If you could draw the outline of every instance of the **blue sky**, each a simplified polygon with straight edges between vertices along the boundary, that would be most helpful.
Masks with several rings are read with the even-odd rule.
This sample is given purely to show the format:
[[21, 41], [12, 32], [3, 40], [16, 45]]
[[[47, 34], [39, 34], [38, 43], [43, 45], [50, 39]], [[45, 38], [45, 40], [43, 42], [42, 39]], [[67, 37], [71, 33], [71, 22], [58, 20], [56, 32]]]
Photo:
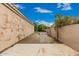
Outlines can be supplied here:
[[27, 17], [31, 22], [35, 22], [39, 24], [42, 24], [49, 25], [49, 26], [53, 24], [55, 20], [55, 15], [57, 14], [61, 14], [63, 16], [79, 16], [79, 4], [77, 3], [71, 3], [73, 4], [67, 3], [18, 3], [14, 5], [19, 9], [19, 11]]

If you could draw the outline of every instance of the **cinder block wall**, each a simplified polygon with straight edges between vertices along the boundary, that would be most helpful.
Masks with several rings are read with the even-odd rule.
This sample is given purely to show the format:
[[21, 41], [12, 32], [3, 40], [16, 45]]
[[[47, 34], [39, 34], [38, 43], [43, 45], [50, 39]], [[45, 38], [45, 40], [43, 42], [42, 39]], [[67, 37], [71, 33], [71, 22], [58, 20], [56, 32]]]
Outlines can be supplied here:
[[59, 40], [65, 44], [66, 44], [72, 48], [79, 52], [79, 24], [75, 24], [71, 25], [65, 26], [59, 29]]
[[[9, 8], [7, 8], [7, 6], [5, 4], [0, 4], [0, 52], [9, 47], [15, 43], [21, 40], [24, 38], [28, 36], [34, 32], [34, 26], [29, 22], [19, 15], [18, 15], [18, 12], [15, 13], [14, 11], [16, 10], [13, 10], [13, 9], [9, 9]], [[9, 6], [8, 7], [9, 7]]]

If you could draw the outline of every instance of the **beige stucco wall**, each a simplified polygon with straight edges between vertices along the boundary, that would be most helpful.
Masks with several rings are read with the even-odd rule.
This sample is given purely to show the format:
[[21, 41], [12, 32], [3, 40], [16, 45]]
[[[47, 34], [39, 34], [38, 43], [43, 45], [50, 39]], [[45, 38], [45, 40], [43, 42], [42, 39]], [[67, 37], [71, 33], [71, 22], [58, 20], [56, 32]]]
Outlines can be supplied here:
[[47, 29], [47, 31], [48, 35], [52, 37], [53, 38], [57, 38], [57, 34], [54, 28], [55, 27], [51, 27]]
[[79, 24], [73, 24], [75, 25], [71, 25], [65, 26], [60, 29], [59, 30], [59, 40], [65, 44], [66, 44], [71, 47], [77, 51], [79, 51]]
[[34, 28], [32, 24], [29, 23], [25, 20], [13, 12], [2, 4], [0, 4], [0, 51], [1, 51], [12, 45], [20, 40], [21, 40], [34, 32]]

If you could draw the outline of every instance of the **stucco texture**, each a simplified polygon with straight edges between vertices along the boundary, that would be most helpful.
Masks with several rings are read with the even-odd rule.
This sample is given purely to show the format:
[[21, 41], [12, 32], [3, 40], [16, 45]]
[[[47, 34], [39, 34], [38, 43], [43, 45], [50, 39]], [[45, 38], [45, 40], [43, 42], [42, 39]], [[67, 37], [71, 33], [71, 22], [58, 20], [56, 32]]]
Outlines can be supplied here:
[[79, 52], [79, 24], [75, 24], [71, 25], [65, 26], [59, 29], [59, 40], [65, 44], [66, 44], [74, 49]]
[[32, 24], [29, 23], [25, 20], [13, 12], [2, 4], [0, 4], [0, 51], [1, 51], [12, 45], [17, 42], [21, 40], [34, 32], [34, 28]]
[[55, 29], [53, 28], [55, 27], [51, 27], [47, 29], [47, 31], [48, 35], [52, 37], [53, 38], [57, 38], [57, 34]]

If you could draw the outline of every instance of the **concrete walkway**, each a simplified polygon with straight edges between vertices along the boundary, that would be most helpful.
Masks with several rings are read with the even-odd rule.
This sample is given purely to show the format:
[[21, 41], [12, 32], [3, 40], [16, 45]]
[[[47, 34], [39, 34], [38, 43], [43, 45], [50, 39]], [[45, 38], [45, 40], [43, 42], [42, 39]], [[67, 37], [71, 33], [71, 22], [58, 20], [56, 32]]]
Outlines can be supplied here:
[[[9, 55], [14, 56], [39, 56], [37, 55], [42, 56], [62, 56], [60, 55], [64, 56], [68, 56], [79, 55], [78, 52], [77, 52], [71, 48], [63, 44], [57, 43], [55, 40], [48, 36], [46, 32], [38, 32], [40, 33], [35, 33], [28, 37], [22, 40], [12, 47], [8, 49], [2, 53], [0, 54], [6, 56], [11, 56]], [[37, 43], [39, 44], [34, 44]]]
[[39, 44], [44, 43], [42, 44], [47, 43], [56, 43], [56, 41], [52, 38], [49, 36], [48, 36], [46, 32], [35, 32], [35, 33], [25, 38], [18, 43], [23, 43], [21, 44], [25, 43], [23, 44], [27, 43], [30, 43], [35, 44], [35, 43]]
[[8, 56], [73, 56], [76, 55], [74, 56], [78, 55], [78, 53], [69, 47], [63, 44], [16, 44], [16, 45], [10, 48], [1, 54], [1, 55]]

